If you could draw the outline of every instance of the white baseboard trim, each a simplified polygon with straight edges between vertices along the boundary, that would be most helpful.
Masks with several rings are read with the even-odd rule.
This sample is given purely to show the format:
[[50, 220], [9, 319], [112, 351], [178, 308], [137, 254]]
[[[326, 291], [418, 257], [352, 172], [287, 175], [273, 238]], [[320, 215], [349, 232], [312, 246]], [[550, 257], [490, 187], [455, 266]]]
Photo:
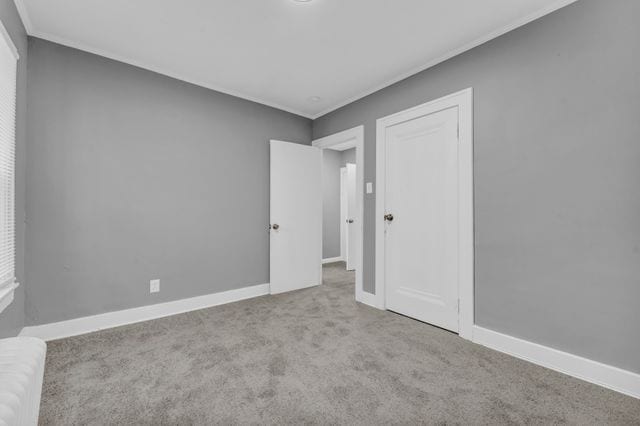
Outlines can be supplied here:
[[270, 288], [269, 284], [261, 284], [253, 286], [179, 300], [134, 308], [58, 322], [34, 326], [27, 326], [22, 329], [20, 336], [38, 337], [47, 341], [83, 334], [120, 326], [169, 316], [233, 302], [269, 294]]
[[545, 346], [490, 330], [474, 325], [472, 341], [490, 348], [542, 366], [610, 389], [640, 399], [640, 374], [635, 373]]
[[322, 259], [322, 264], [325, 264], [337, 262], [344, 261], [344, 259], [343, 258], [339, 256], [340, 257], [336, 257], [330, 258]]

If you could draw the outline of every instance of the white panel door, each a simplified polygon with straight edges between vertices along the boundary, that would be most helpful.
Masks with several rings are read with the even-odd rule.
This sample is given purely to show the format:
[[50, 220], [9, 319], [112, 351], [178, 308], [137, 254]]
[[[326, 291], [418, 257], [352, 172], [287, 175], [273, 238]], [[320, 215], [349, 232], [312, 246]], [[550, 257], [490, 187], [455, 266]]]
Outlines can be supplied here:
[[385, 302], [388, 309], [452, 331], [458, 332], [458, 107], [452, 107], [391, 126], [386, 129], [385, 230], [385, 275], [386, 289]]
[[348, 222], [347, 205], [348, 201], [347, 192], [347, 170], [345, 166], [340, 169], [340, 256], [343, 261], [346, 261], [347, 257], [347, 226]]
[[358, 225], [356, 221], [358, 214], [357, 210], [356, 187], [356, 164], [347, 163], [346, 166], [347, 174], [346, 178], [347, 198], [347, 211], [346, 246], [347, 250], [346, 261], [346, 270], [355, 270], [357, 251], [357, 235], [356, 228]]
[[279, 141], [271, 141], [270, 180], [270, 294], [275, 294], [321, 284], [322, 234], [322, 194], [321, 171], [321, 150], [315, 147]]

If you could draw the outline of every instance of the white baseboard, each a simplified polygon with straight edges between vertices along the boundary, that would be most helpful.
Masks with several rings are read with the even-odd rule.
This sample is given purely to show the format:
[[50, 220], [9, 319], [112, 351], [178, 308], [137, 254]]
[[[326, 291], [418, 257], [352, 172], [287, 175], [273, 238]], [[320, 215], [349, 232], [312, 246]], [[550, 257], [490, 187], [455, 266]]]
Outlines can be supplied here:
[[269, 294], [270, 287], [268, 283], [216, 293], [158, 304], [139, 307], [69, 320], [41, 325], [24, 327], [19, 336], [26, 336], [37, 337], [48, 341], [120, 326], [159, 318], [233, 302]]
[[343, 258], [339, 256], [340, 257], [336, 257], [330, 258], [322, 259], [322, 264], [326, 264], [331, 263], [344, 261], [344, 259]]
[[473, 326], [473, 341], [484, 346], [548, 368], [613, 390], [640, 399], [640, 374], [635, 373], [558, 350], [477, 326]]

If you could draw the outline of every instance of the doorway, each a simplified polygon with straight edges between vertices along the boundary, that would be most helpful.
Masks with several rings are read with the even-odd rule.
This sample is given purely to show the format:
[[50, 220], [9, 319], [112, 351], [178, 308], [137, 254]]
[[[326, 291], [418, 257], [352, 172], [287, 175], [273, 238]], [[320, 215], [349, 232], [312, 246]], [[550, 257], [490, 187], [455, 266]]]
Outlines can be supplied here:
[[312, 146], [321, 149], [323, 158], [323, 205], [322, 232], [323, 236], [322, 257], [318, 259], [318, 264], [327, 264], [335, 262], [344, 262], [344, 269], [355, 271], [355, 294], [356, 300], [361, 301], [372, 294], [364, 293], [362, 275], [363, 231], [363, 210], [364, 182], [363, 163], [364, 127], [360, 126], [313, 141]]
[[[342, 260], [345, 264], [346, 270], [351, 271], [355, 270], [357, 251], [357, 237], [355, 228], [356, 224], [357, 207], [356, 194], [356, 172], [357, 168], [356, 164], [348, 161], [355, 159], [355, 148], [350, 149], [341, 153], [344, 166], [340, 168], [340, 187], [339, 191], [340, 201], [340, 232], [339, 236], [340, 240], [340, 251]], [[323, 233], [327, 230], [323, 227]]]
[[[373, 306], [374, 295], [363, 290], [362, 270], [363, 242], [363, 160], [364, 130], [362, 125], [324, 138], [313, 141], [311, 146], [276, 140], [270, 141], [270, 294], [277, 294], [322, 284], [323, 261], [340, 261], [340, 257], [348, 256], [350, 265], [355, 271], [355, 299]], [[333, 259], [323, 256], [323, 187], [322, 183], [324, 150], [339, 153], [352, 150], [344, 163], [347, 175], [355, 173], [355, 185], [347, 180], [347, 191], [355, 192], [355, 198], [351, 196], [351, 205], [346, 204], [348, 232], [345, 252], [340, 251], [341, 244], [338, 236], [336, 243], [340, 254]], [[339, 167], [334, 174], [339, 192], [340, 171]]]
[[341, 262], [345, 264], [347, 270], [354, 271], [356, 262], [355, 239], [356, 214], [356, 179], [355, 148], [349, 148], [341, 151], [326, 147], [322, 152], [322, 200], [323, 208], [322, 212], [323, 218], [322, 230], [323, 240], [323, 264]]
[[472, 89], [467, 90], [379, 119], [377, 125], [376, 177], [378, 188], [376, 200], [376, 295], [380, 307], [459, 333], [462, 337], [470, 338], [473, 324], [473, 206]]

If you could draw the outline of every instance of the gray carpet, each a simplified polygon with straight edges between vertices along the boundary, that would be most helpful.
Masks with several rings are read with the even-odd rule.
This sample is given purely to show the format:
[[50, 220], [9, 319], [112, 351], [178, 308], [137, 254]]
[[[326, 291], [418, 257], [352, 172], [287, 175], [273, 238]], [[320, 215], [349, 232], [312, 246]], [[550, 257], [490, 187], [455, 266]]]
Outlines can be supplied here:
[[263, 297], [138, 324], [49, 342], [40, 423], [53, 425], [126, 424], [470, 424], [640, 424], [640, 401], [470, 343], [448, 332], [389, 312], [354, 303], [353, 274], [344, 271], [344, 264], [326, 265], [324, 285], [283, 295]]

